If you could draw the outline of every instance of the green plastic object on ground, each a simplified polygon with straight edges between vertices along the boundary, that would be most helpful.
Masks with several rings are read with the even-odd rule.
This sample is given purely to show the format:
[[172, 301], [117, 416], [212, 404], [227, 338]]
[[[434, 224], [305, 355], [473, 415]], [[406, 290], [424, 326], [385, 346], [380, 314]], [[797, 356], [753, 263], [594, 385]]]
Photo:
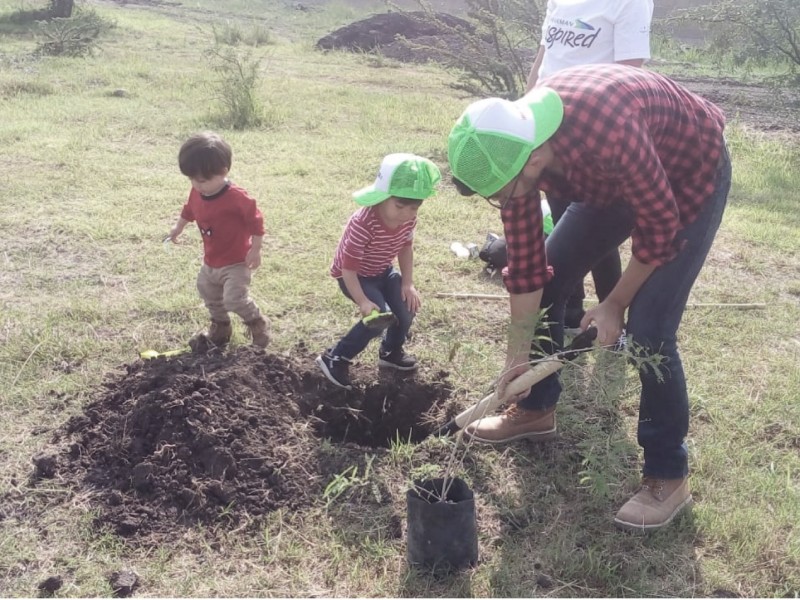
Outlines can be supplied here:
[[159, 352], [155, 350], [147, 350], [140, 352], [140, 357], [147, 360], [162, 357], [170, 357], [179, 355], [190, 351], [190, 348], [185, 348], [179, 349], [163, 352]]

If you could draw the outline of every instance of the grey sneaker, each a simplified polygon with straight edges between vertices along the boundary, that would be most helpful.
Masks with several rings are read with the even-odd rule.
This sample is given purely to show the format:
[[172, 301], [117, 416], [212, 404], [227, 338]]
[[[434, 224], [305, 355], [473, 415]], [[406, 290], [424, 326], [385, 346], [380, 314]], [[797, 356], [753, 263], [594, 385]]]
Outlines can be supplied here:
[[349, 369], [350, 361], [342, 357], [332, 355], [329, 349], [315, 359], [316, 364], [318, 365], [327, 379], [337, 386], [348, 390], [352, 389], [351, 381], [349, 375]]

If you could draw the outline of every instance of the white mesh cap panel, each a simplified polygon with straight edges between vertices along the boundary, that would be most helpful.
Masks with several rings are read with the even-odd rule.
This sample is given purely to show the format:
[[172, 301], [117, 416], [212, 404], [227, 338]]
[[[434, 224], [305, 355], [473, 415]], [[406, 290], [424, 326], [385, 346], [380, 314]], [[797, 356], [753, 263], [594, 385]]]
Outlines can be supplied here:
[[516, 137], [528, 142], [533, 142], [535, 138], [535, 123], [532, 112], [528, 106], [496, 98], [490, 98], [472, 103], [461, 117], [468, 117], [474, 128], [481, 131], [499, 133], [507, 136]]

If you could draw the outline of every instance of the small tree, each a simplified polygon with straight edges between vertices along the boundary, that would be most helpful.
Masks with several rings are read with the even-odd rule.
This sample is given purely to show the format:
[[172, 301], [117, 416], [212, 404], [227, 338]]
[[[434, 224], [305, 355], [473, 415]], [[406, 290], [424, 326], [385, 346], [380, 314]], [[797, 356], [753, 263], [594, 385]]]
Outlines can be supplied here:
[[235, 49], [216, 46], [209, 51], [212, 68], [218, 75], [215, 85], [215, 95], [221, 110], [217, 120], [220, 126], [241, 130], [260, 126], [264, 118], [263, 104], [258, 90], [261, 79], [260, 71], [262, 59], [253, 55], [252, 49], [239, 53]]
[[794, 71], [800, 66], [800, 0], [719, 0], [712, 4], [682, 11], [674, 19], [690, 21], [708, 25], [714, 34], [712, 49], [722, 54], [731, 54], [738, 59], [756, 57], [787, 62]]
[[518, 98], [524, 91], [528, 73], [538, 45], [545, 12], [545, 0], [467, 0], [467, 19], [474, 28], [470, 30], [444, 22], [431, 7], [427, 0], [417, 0], [425, 19], [436, 22], [444, 33], [435, 43], [421, 44], [408, 41], [404, 42], [413, 49], [430, 50], [443, 57], [446, 66], [458, 70], [460, 74], [459, 83], [453, 86], [475, 95], [489, 93], [508, 98]]
[[84, 57], [91, 54], [97, 46], [100, 37], [115, 27], [115, 23], [102, 17], [92, 9], [76, 11], [74, 16], [67, 18], [55, 18], [38, 22], [41, 39], [36, 51], [42, 54], [56, 56]]

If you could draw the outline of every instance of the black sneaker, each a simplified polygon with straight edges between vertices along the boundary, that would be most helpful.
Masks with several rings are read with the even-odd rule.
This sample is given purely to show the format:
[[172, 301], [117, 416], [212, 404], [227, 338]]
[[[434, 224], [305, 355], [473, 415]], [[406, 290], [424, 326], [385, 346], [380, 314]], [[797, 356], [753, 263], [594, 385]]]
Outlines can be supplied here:
[[331, 355], [328, 349], [323, 354], [317, 357], [315, 361], [322, 371], [328, 380], [337, 386], [348, 390], [352, 389], [351, 382], [349, 376], [349, 369], [350, 361], [342, 357]]
[[379, 351], [379, 358], [378, 365], [381, 367], [393, 368], [402, 371], [411, 371], [417, 369], [417, 362], [416, 358], [405, 353], [402, 348], [388, 353], [383, 351]]

